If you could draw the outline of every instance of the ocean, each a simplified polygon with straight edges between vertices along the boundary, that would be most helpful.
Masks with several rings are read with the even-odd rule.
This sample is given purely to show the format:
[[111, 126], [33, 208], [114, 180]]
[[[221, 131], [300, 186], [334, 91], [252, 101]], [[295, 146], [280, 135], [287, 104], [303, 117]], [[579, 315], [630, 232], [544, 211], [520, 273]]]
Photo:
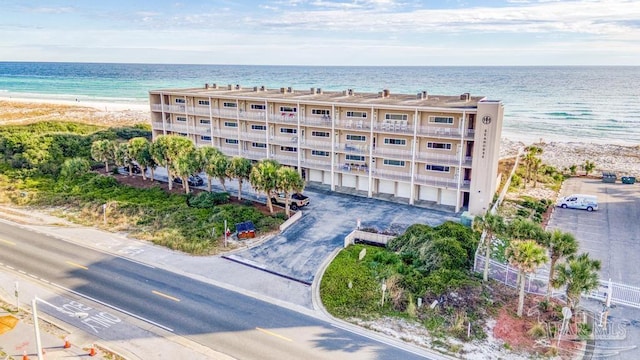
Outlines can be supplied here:
[[493, 67], [360, 67], [203, 65], [125, 64], [20, 62], [0, 62], [0, 97], [38, 98], [125, 103], [148, 103], [148, 91], [153, 89], [199, 87], [206, 83], [233, 84], [249, 87], [264, 85], [269, 88], [291, 87], [305, 90], [313, 87], [328, 90], [341, 90], [352, 89], [357, 92], [377, 92], [388, 88], [391, 92], [414, 94], [425, 90], [431, 95], [457, 95], [467, 92], [503, 102], [505, 106], [503, 137], [520, 141], [568, 141], [640, 145], [640, 67], [597, 66]]

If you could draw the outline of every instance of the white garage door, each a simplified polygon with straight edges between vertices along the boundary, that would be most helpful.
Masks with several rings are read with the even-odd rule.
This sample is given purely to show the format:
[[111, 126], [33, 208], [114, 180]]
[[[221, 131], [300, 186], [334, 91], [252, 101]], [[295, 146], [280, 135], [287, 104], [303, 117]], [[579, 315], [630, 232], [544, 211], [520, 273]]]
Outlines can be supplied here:
[[378, 193], [383, 193], [395, 195], [395, 181], [389, 180], [379, 180]]
[[436, 188], [428, 186], [420, 186], [419, 189], [419, 199], [421, 200], [438, 202], [438, 188]]
[[355, 189], [356, 187], [356, 175], [344, 174], [342, 176], [342, 186]]
[[407, 198], [407, 199], [411, 197], [411, 185], [412, 184], [399, 182], [397, 187], [398, 191], [396, 196], [398, 197]]
[[309, 181], [320, 182], [324, 181], [323, 180], [323, 171], [321, 170], [309, 170]]
[[441, 192], [441, 204], [444, 205], [456, 206], [456, 190], [448, 190], [442, 189]]
[[369, 189], [369, 180], [368, 176], [358, 176], [358, 180], [357, 178], [358, 184], [358, 190], [363, 191], [368, 191]]

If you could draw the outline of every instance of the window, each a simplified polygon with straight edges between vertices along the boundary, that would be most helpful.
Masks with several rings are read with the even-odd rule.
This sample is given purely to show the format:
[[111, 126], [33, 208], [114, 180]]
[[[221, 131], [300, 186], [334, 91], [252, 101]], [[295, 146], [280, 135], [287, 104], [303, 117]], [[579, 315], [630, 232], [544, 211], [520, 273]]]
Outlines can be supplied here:
[[251, 125], [251, 129], [253, 130], [262, 131], [266, 131], [266, 125], [257, 125], [253, 124], [255, 125]]
[[184, 137], [188, 137], [188, 134], [186, 133], [179, 133], [177, 134]]
[[200, 136], [200, 139], [205, 141], [209, 141], [213, 138], [210, 136]]
[[362, 142], [366, 141], [366, 136], [362, 135], [358, 135], [348, 134], [346, 136], [346, 140], [357, 141], [362, 141]]
[[329, 157], [330, 155], [330, 153], [326, 151], [314, 150], [312, 150], [312, 156], [325, 157]]
[[252, 145], [252, 147], [257, 148], [267, 148], [266, 143], [259, 143], [253, 142]]
[[280, 149], [281, 151], [288, 152], [297, 152], [297, 148], [295, 147], [291, 147], [281, 146]]
[[175, 101], [175, 103], [181, 104], [185, 104], [186, 102], [184, 98], [176, 98]]
[[237, 123], [235, 122], [224, 122], [224, 126], [227, 127], [238, 127]]
[[281, 113], [282, 112], [296, 113], [297, 112], [297, 108], [295, 107], [285, 106], [281, 106], [280, 109]]
[[238, 140], [236, 139], [225, 139], [225, 143], [228, 144], [238, 144]]
[[347, 160], [356, 161], [365, 161], [365, 156], [357, 155], [349, 155], [349, 154], [345, 156], [346, 161]]
[[237, 103], [233, 102], [224, 102], [223, 105], [223, 107], [230, 108], [235, 108], [237, 107]]
[[395, 166], [400, 167], [404, 167], [405, 165], [405, 161], [399, 160], [384, 159], [383, 162], [384, 165]]
[[426, 169], [427, 171], [442, 172], [448, 172], [450, 171], [450, 167], [449, 166], [435, 165], [428, 164], [426, 165]]
[[198, 105], [203, 105], [207, 106], [211, 104], [210, 103], [209, 100], [198, 100]]
[[330, 133], [329, 132], [319, 131], [312, 131], [312, 136], [315, 137], [326, 137], [326, 138], [330, 137]]
[[396, 145], [405, 146], [406, 144], [406, 139], [400, 139], [388, 138], [384, 138], [384, 143], [387, 144], [392, 145]]
[[280, 133], [296, 134], [297, 133], [297, 129], [293, 128], [280, 128]]
[[429, 122], [431, 123], [444, 124], [453, 124], [454, 120], [454, 118], [453, 117], [433, 116], [429, 118]]
[[347, 111], [346, 113], [346, 117], [359, 118], [367, 118], [367, 114], [366, 112], [354, 111]]
[[187, 118], [182, 116], [178, 116], [177, 118], [176, 116], [176, 121], [182, 122], [186, 122], [187, 120]]
[[250, 107], [250, 109], [255, 110], [265, 110], [265, 105], [263, 104], [251, 104]]
[[402, 114], [386, 113], [385, 116], [385, 120], [396, 120], [407, 121], [407, 117], [408, 118], [406, 114]]
[[207, 125], [211, 123], [212, 122], [208, 119], [200, 119], [199, 122], [201, 124], [205, 124]]
[[433, 142], [429, 142], [427, 143], [427, 147], [428, 149], [447, 150], [451, 150], [452, 146], [452, 144], [450, 143], [443, 143]]
[[311, 112], [314, 115], [330, 116], [330, 110], [324, 109], [312, 109]]

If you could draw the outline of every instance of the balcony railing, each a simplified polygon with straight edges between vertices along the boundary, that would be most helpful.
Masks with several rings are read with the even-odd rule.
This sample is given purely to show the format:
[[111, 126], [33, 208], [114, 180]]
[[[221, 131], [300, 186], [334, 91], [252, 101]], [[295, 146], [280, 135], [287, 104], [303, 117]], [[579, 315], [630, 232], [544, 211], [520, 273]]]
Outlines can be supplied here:
[[355, 163], [345, 163], [341, 164], [335, 165], [335, 170], [339, 172], [346, 173], [355, 173], [368, 174], [369, 172], [369, 168], [367, 164]]
[[360, 145], [352, 143], [336, 143], [335, 150], [344, 153], [355, 154], [359, 154], [368, 155], [369, 151], [369, 146], [367, 145]]
[[239, 152], [237, 146], [232, 146], [234, 147], [228, 146], [223, 146], [218, 149], [222, 152], [222, 153], [228, 156], [234, 156], [239, 155]]
[[459, 138], [464, 133], [464, 137], [468, 139], [473, 138], [474, 134], [474, 129], [467, 129], [461, 130], [457, 128], [450, 128], [427, 126], [429, 127], [419, 127], [417, 130], [418, 134], [431, 136], [435, 137], [446, 138]]
[[413, 134], [413, 125], [409, 125], [407, 121], [401, 121], [391, 122], [388, 121], [374, 124], [374, 130], [381, 132], [400, 133], [407, 134]]
[[297, 146], [298, 140], [297, 136], [273, 136], [269, 138], [271, 143], [278, 144], [280, 144], [290, 146]]
[[330, 160], [325, 161], [319, 160], [314, 160], [306, 159], [301, 161], [302, 166], [314, 169], [329, 170], [330, 170], [332, 166]]
[[391, 157], [396, 158], [407, 159], [411, 159], [412, 157], [412, 151], [408, 150], [404, 150], [389, 148], [380, 147], [376, 147], [373, 151], [373, 154], [377, 156]]
[[317, 149], [331, 149], [331, 140], [323, 141], [309, 140], [305, 140], [301, 139], [301, 147], [304, 148], [316, 150]]
[[269, 120], [270, 122], [283, 123], [292, 123], [297, 124], [298, 119], [298, 115], [295, 113], [281, 113], [279, 114], [270, 114], [269, 116]]
[[240, 132], [240, 139], [245, 140], [256, 140], [263, 143], [266, 142], [267, 136], [265, 132], [248, 132], [244, 131], [246, 132]]
[[267, 157], [266, 148], [264, 151], [250, 150], [243, 150], [242, 152], [242, 156], [249, 159], [256, 160], [261, 160], [266, 158]]
[[298, 162], [298, 158], [296, 153], [296, 155], [285, 155], [280, 153], [276, 153], [274, 154], [270, 154], [270, 158], [275, 160], [282, 164], [287, 165], [292, 165], [297, 166]]
[[[365, 130], [369, 131], [370, 127], [370, 125], [369, 121], [365, 120], [359, 120], [341, 119], [335, 121], [335, 127], [341, 129], [364, 130]], [[329, 122], [329, 126], [331, 125]]]

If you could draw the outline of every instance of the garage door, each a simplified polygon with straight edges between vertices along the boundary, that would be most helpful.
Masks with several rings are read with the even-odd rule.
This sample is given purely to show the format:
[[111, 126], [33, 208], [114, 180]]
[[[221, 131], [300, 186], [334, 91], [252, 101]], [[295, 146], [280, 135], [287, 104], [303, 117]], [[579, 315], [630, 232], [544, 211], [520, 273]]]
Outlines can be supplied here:
[[389, 180], [379, 180], [378, 193], [383, 193], [395, 195], [395, 181]]
[[450, 190], [442, 189], [441, 192], [441, 204], [445, 205], [456, 206], [456, 190]]
[[323, 182], [323, 171], [321, 170], [309, 170], [309, 181], [320, 182], [320, 183]]
[[398, 191], [396, 196], [398, 197], [407, 198], [407, 199], [411, 197], [411, 185], [412, 184], [399, 182], [397, 188]]
[[342, 174], [342, 186], [355, 189], [356, 187], [356, 176], [354, 175], [346, 174]]
[[369, 180], [368, 176], [358, 176], [357, 180], [358, 182], [358, 190], [363, 191], [368, 191], [369, 189]]
[[421, 200], [438, 202], [438, 188], [427, 186], [423, 185], [419, 187], [419, 199]]

